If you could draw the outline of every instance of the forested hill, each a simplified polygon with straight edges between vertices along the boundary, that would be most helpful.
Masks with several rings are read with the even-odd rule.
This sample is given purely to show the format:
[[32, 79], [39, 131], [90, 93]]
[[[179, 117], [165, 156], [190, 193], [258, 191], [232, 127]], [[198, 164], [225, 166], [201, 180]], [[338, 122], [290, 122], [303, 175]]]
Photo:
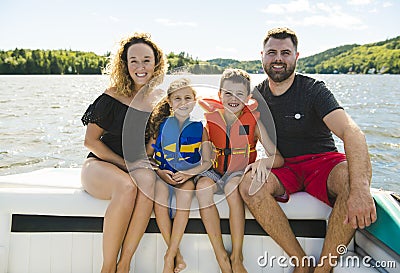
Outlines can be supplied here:
[[315, 55], [299, 59], [297, 68], [299, 72], [328, 74], [333, 73], [350, 73], [373, 74], [377, 73], [381, 74], [385, 73], [394, 74], [400, 74], [400, 35], [399, 37], [380, 42], [362, 45], [347, 45], [334, 48]]
[[[380, 42], [362, 45], [346, 45], [327, 50], [312, 56], [299, 59], [297, 69], [300, 72], [314, 74], [312, 73], [329, 74], [333, 73], [382, 74], [386, 73], [393, 74], [400, 74], [400, 36], [395, 38]], [[101, 56], [91, 52], [84, 52], [68, 50], [45, 50], [17, 49], [5, 51], [0, 50], [0, 74], [101, 74], [108, 62], [110, 53]], [[240, 68], [252, 73], [263, 73], [262, 65], [260, 60], [246, 61], [240, 61], [233, 59], [223, 59], [219, 58], [204, 61], [196, 59], [184, 51], [177, 54], [172, 52], [167, 55], [169, 66], [168, 73], [220, 74], [226, 68]]]

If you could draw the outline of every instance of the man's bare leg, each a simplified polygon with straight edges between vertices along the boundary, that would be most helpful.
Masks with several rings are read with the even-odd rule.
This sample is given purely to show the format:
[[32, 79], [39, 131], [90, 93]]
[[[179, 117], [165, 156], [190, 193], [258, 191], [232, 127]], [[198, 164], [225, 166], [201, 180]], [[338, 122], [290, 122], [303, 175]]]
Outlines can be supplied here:
[[333, 209], [329, 218], [328, 228], [321, 255], [321, 257], [315, 272], [331, 272], [332, 268], [337, 259], [331, 259], [328, 257], [339, 256], [337, 249], [339, 245], [343, 245], [347, 246], [356, 231], [348, 224], [344, 224], [344, 220], [348, 209], [347, 206], [347, 202], [349, 194], [349, 178], [347, 164], [346, 162], [342, 162], [333, 168], [328, 178], [327, 184], [329, 195], [336, 196], [336, 200]]
[[[289, 257], [296, 257], [300, 262], [306, 254], [297, 240], [289, 224], [289, 222], [286, 216], [274, 197], [280, 195], [284, 194], [285, 190], [276, 177], [271, 173], [262, 187], [253, 195], [249, 195], [249, 189], [252, 182], [251, 172], [247, 172], [239, 186], [239, 188], [242, 198], [257, 221], [261, 226], [278, 245], [280, 245]], [[310, 269], [306, 266], [302, 268], [300, 263], [300, 267], [296, 267], [294, 271], [296, 273], [305, 272], [309, 273]]]

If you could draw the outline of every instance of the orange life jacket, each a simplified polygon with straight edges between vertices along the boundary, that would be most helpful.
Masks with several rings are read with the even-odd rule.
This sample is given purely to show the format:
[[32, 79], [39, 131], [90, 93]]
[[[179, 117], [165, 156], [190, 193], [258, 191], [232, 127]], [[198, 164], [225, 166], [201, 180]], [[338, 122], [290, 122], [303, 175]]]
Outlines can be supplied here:
[[230, 173], [237, 171], [244, 170], [248, 164], [253, 163], [257, 156], [255, 136], [255, 132], [260, 113], [256, 109], [258, 105], [256, 100], [250, 99], [248, 104], [243, 108], [242, 113], [236, 121], [232, 125], [228, 127], [224, 119], [223, 112], [224, 107], [221, 102], [211, 99], [204, 99], [199, 100], [199, 104], [206, 110], [205, 117], [207, 121], [207, 128], [209, 136], [209, 139], [213, 144], [216, 155], [213, 166], [215, 170], [221, 174]]

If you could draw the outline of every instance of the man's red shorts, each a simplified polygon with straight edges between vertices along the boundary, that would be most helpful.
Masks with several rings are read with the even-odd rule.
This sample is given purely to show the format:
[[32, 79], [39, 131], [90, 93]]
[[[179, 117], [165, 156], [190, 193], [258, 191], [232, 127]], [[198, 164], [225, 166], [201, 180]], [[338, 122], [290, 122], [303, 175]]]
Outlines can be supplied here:
[[285, 188], [288, 195], [296, 192], [303, 191], [307, 192], [332, 207], [333, 205], [328, 196], [327, 187], [327, 179], [332, 169], [341, 162], [346, 161], [346, 157], [345, 154], [337, 152], [326, 152], [328, 153], [315, 154], [311, 154], [289, 158], [285, 158], [284, 167], [271, 169], [271, 172], [278, 178]]

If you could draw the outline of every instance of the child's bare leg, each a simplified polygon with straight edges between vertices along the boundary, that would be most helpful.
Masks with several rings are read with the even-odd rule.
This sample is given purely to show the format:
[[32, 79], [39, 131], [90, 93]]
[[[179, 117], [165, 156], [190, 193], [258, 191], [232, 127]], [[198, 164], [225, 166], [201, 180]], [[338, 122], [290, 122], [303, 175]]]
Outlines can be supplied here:
[[232, 273], [230, 261], [227, 253], [225, 249], [222, 241], [222, 237], [220, 225], [220, 220], [219, 216], [218, 211], [214, 203], [213, 195], [217, 188], [217, 187], [213, 180], [207, 177], [201, 177], [197, 183], [196, 188], [196, 195], [198, 199], [200, 207], [200, 214], [208, 235], [216, 256], [217, 261], [221, 269], [221, 273]]
[[185, 269], [187, 265], [186, 264], [182, 255], [180, 252], [180, 250], [178, 247], [177, 253], [175, 257], [175, 267], [174, 271], [175, 273], [180, 272]]
[[229, 207], [229, 216], [231, 236], [232, 246], [232, 253], [230, 257], [231, 260], [232, 270], [235, 273], [247, 273], [247, 272], [243, 264], [243, 256], [242, 252], [244, 233], [245, 221], [244, 204], [239, 192], [238, 188], [238, 184], [240, 180], [240, 177], [233, 177], [227, 184], [224, 189]]
[[191, 203], [193, 195], [194, 186], [193, 182], [190, 180], [183, 184], [176, 187], [175, 191], [176, 197], [176, 212], [173, 223], [171, 237], [169, 246], [165, 258], [170, 259], [175, 262], [175, 266], [174, 271], [176, 273], [181, 271], [187, 267], [179, 250], [179, 246], [185, 230], [188, 221], [190, 210]]
[[[169, 192], [168, 186], [165, 182], [161, 180], [157, 180], [156, 184], [154, 212], [155, 212], [156, 220], [158, 226], [166, 244], [169, 246], [170, 242], [172, 226], [171, 220], [169, 216], [168, 202]], [[174, 268], [174, 261], [166, 260], [164, 262], [164, 268], [163, 272], [173, 272]]]

